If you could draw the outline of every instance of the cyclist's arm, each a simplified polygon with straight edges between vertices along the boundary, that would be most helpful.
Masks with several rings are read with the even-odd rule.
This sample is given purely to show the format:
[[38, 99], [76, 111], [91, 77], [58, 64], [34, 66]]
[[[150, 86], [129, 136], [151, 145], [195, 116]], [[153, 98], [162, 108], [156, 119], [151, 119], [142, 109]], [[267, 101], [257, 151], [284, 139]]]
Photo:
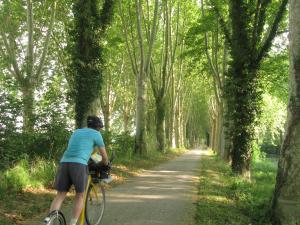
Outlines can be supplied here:
[[98, 148], [98, 152], [101, 154], [102, 158], [102, 162], [104, 165], [108, 165], [108, 158], [107, 153], [105, 147], [96, 147]]

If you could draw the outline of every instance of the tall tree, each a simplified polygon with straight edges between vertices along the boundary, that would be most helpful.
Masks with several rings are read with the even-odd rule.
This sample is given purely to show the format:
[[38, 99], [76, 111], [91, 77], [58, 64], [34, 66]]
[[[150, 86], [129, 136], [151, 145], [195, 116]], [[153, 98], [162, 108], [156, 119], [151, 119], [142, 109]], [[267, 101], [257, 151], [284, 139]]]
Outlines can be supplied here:
[[75, 22], [74, 29], [70, 32], [70, 36], [74, 39], [70, 48], [71, 49], [72, 61], [71, 66], [73, 74], [72, 85], [72, 96], [74, 97], [75, 105], [75, 112], [76, 126], [80, 127], [84, 126], [87, 113], [93, 111], [93, 103], [97, 102], [100, 94], [102, 78], [102, 68], [104, 61], [102, 53], [104, 47], [99, 44], [102, 39], [104, 34], [113, 17], [114, 0], [106, 0], [100, 5], [101, 1], [87, 0], [78, 0], [74, 3], [73, 10]]
[[286, 224], [295, 225], [300, 223], [300, 178], [299, 174], [300, 170], [300, 110], [299, 106], [300, 104], [300, 31], [299, 27], [300, 21], [300, 2], [296, 0], [289, 0], [289, 33], [290, 65], [290, 85], [289, 96], [288, 113], [284, 140], [281, 148], [275, 189], [272, 208], [272, 225], [282, 225]]
[[[228, 29], [224, 20], [221, 15], [220, 11], [215, 4], [215, 9], [220, 19], [220, 23], [223, 29], [226, 39], [229, 44], [230, 51], [232, 59], [229, 64], [228, 78], [225, 83], [225, 95], [228, 108], [227, 114], [230, 125], [228, 128], [231, 144], [232, 169], [235, 173], [246, 177], [250, 177], [250, 166], [252, 151], [252, 141], [254, 137], [254, 127], [256, 118], [259, 113], [259, 103], [261, 96], [259, 89], [259, 77], [258, 72], [261, 63], [272, 45], [272, 41], [276, 35], [279, 24], [284, 14], [288, 0], [281, 0], [280, 3], [274, 3], [278, 8], [277, 13], [269, 19], [267, 11], [272, 5], [271, 1], [261, 1], [261, 0], [246, 2], [248, 1], [230, 0], [229, 5], [230, 29]], [[264, 32], [266, 27], [269, 28]]]
[[[214, 105], [212, 105], [210, 114], [212, 118], [211, 119], [212, 126], [211, 137], [211, 146], [213, 150], [217, 152], [226, 160], [228, 160], [229, 154], [228, 148], [225, 148], [225, 126], [224, 117], [226, 106], [224, 96], [224, 91], [225, 73], [227, 73], [227, 60], [228, 62], [227, 46], [220, 34], [220, 26], [218, 22], [218, 18], [214, 18], [215, 22], [211, 20], [211, 15], [206, 18], [204, 6], [204, 2], [205, 1], [201, 0], [202, 21], [203, 23], [208, 22], [215, 25], [209, 27], [209, 30], [212, 31], [210, 36], [209, 32], [204, 32], [204, 39], [205, 51], [209, 67], [210, 68], [213, 80], [214, 100], [210, 102]], [[222, 49], [224, 51], [219, 51]], [[208, 27], [207, 25], [203, 26]], [[206, 19], [206, 21], [203, 20]]]
[[[50, 41], [51, 31], [52, 33], [55, 18], [56, 6], [56, 1], [53, 1], [51, 8], [48, 3], [41, 4], [41, 8], [45, 7], [48, 11], [52, 11], [50, 17], [47, 21], [48, 24], [46, 33], [44, 30], [46, 29], [44, 22], [37, 23], [34, 18], [34, 5], [32, 0], [26, 0], [26, 15], [27, 19], [26, 24], [22, 24], [22, 16], [24, 15], [22, 6], [18, 4], [13, 4], [9, 1], [4, 1], [2, 7], [0, 30], [1, 44], [3, 44], [0, 48], [0, 55], [7, 61], [6, 68], [15, 79], [22, 94], [23, 106], [23, 131], [28, 132], [33, 131], [35, 122], [34, 111], [35, 103], [34, 92], [40, 84], [48, 48]], [[14, 16], [14, 9], [20, 14]], [[37, 5], [35, 9], [39, 9]]]
[[[174, 64], [176, 51], [178, 43], [178, 30], [180, 14], [180, 1], [178, 1], [175, 8], [171, 1], [165, 1], [162, 5], [163, 13], [163, 18], [162, 31], [161, 33], [163, 37], [161, 38], [163, 42], [161, 45], [163, 49], [159, 53], [159, 57], [157, 57], [151, 61], [150, 71], [149, 75], [154, 98], [155, 98], [156, 114], [156, 132], [157, 148], [161, 151], [165, 151], [165, 121], [167, 106], [167, 94], [170, 87], [170, 83], [173, 71], [173, 66]], [[173, 10], [176, 10], [176, 14], [174, 16], [175, 20], [173, 26], [171, 14]]]
[[[129, 24], [127, 24], [123, 8], [123, 3], [119, 0], [119, 6], [125, 38], [127, 50], [131, 63], [133, 73], [136, 77], [136, 117], [135, 121], [136, 125], [135, 144], [135, 152], [139, 154], [144, 154], [146, 151], [145, 131], [146, 119], [146, 102], [147, 80], [150, 69], [150, 63], [154, 44], [156, 36], [156, 30], [158, 21], [159, 9], [159, 1], [155, 0], [153, 3], [153, 16], [151, 21], [147, 21], [143, 17], [145, 11], [141, 0], [135, 0], [135, 11], [136, 27], [137, 37], [133, 39], [134, 35], [133, 30], [134, 29], [132, 17], [130, 9], [129, 10]], [[150, 27], [149, 40], [145, 43], [145, 36], [143, 27], [146, 26], [147, 22], [151, 24]], [[150, 14], [150, 9], [148, 6], [146, 14]], [[138, 41], [137, 47], [135, 43], [135, 39], [139, 40]], [[139, 52], [136, 52], [136, 47]], [[149, 1], [146, 2], [149, 4]], [[127, 29], [130, 28], [130, 31]], [[137, 58], [138, 55], [139, 61]]]

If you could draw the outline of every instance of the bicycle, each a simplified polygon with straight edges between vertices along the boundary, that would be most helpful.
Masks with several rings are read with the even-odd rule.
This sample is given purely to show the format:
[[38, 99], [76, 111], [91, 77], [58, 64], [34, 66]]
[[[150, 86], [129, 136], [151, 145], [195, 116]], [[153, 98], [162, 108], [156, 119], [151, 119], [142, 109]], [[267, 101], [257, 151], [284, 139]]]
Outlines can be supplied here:
[[[84, 195], [84, 207], [79, 218], [79, 225], [85, 225], [85, 223], [88, 225], [99, 225], [103, 217], [105, 208], [105, 192], [104, 183], [110, 183], [112, 179], [107, 179], [110, 175], [111, 164], [115, 156], [113, 151], [111, 158], [109, 166], [103, 166], [99, 163], [99, 159], [89, 164], [89, 173], [88, 180]], [[43, 225], [66, 225], [66, 220], [62, 212], [58, 210], [56, 210], [49, 213], [44, 221]]]

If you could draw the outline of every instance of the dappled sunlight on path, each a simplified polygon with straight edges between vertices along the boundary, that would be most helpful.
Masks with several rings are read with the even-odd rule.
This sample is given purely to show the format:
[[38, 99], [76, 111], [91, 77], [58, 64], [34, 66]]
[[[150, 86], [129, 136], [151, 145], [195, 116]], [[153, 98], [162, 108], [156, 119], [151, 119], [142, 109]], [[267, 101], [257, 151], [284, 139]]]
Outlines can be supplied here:
[[147, 170], [139, 176], [128, 180], [126, 184], [119, 186], [108, 192], [107, 201], [107, 209], [104, 216], [103, 224], [108, 225], [150, 225], [154, 224], [167, 225], [186, 225], [193, 224], [194, 212], [194, 207], [193, 203], [195, 199], [196, 191], [196, 185], [198, 181], [197, 174], [197, 169], [199, 162], [200, 154], [203, 152], [199, 150], [192, 150], [181, 156], [176, 159], [161, 165], [151, 170]]

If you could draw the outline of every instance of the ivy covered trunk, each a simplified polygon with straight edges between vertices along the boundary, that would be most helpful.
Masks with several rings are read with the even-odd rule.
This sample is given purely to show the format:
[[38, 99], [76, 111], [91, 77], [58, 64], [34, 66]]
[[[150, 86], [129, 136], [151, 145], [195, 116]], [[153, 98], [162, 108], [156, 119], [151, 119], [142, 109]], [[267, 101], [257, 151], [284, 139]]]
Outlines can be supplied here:
[[251, 67], [251, 50], [248, 29], [247, 30], [249, 16], [246, 8], [247, 6], [239, 1], [231, 1], [230, 10], [232, 21], [232, 40], [231, 49], [232, 61], [230, 62], [229, 73], [231, 76], [227, 79], [225, 84], [226, 86], [225, 90], [226, 92], [228, 107], [228, 114], [229, 118], [232, 122], [232, 129], [229, 130], [232, 144], [232, 171], [237, 174], [248, 177], [249, 173], [251, 156], [251, 142], [254, 132], [253, 132], [256, 107], [257, 106], [256, 87], [254, 80], [256, 74], [254, 70], [251, 74], [247, 68], [247, 67]]
[[259, 84], [259, 79], [258, 72], [262, 60], [266, 55], [269, 50], [285, 11], [287, 0], [283, 0], [279, 3], [277, 12], [274, 16], [272, 22], [268, 24], [269, 28], [268, 32], [264, 32], [264, 28], [267, 24], [266, 13], [270, 5], [271, 1], [256, 1], [257, 5], [250, 2], [235, 0], [230, 0], [230, 9], [231, 33], [226, 27], [225, 22], [221, 20], [221, 24], [223, 27], [226, 38], [229, 44], [232, 58], [229, 65], [228, 76], [225, 82], [225, 99], [227, 106], [227, 121], [231, 121], [228, 127], [228, 135], [231, 149], [230, 149], [232, 161], [232, 169], [235, 174], [244, 176], [250, 179], [250, 165], [252, 154], [252, 142], [254, 138], [254, 131], [256, 119], [259, 114], [261, 94]]
[[[247, 57], [239, 56], [239, 59], [234, 57], [232, 72], [234, 77], [228, 85], [228, 90], [232, 92], [228, 102], [230, 103], [230, 114], [231, 127], [229, 135], [231, 140], [231, 149], [232, 169], [235, 174], [240, 175], [246, 178], [250, 178], [250, 166], [252, 154], [252, 143], [254, 136], [255, 121], [259, 110], [259, 104], [260, 94], [258, 91], [258, 86], [256, 78], [257, 74], [255, 70], [250, 71], [242, 67], [248, 62]], [[239, 60], [243, 57], [245, 61]]]
[[156, 131], [157, 147], [159, 151], [164, 151], [165, 143], [165, 129], [164, 125], [165, 119], [165, 115], [166, 105], [164, 101], [164, 98], [157, 98], [156, 101]]
[[72, 70], [74, 83], [72, 85], [72, 96], [74, 97], [75, 107], [75, 113], [76, 127], [81, 127], [85, 126], [87, 115], [90, 111], [94, 101], [99, 97], [101, 89], [102, 77], [102, 71], [101, 66], [104, 64], [102, 54], [103, 48], [99, 43], [102, 38], [105, 31], [112, 20], [114, 0], [107, 0], [103, 1], [102, 9], [99, 1], [89, 0], [78, 0], [74, 3], [73, 10], [75, 21], [74, 27], [72, 31], [70, 31], [70, 37], [73, 38], [70, 48], [72, 57], [72, 62], [71, 66]]
[[289, 19], [289, 27], [290, 35], [289, 33], [290, 47], [290, 89], [287, 120], [284, 140], [281, 148], [275, 189], [272, 208], [272, 225], [284, 225], [286, 224], [295, 225], [300, 223], [300, 143], [300, 67], [300, 13], [299, 15], [300, 7], [300, 2], [297, 0], [290, 0]]

